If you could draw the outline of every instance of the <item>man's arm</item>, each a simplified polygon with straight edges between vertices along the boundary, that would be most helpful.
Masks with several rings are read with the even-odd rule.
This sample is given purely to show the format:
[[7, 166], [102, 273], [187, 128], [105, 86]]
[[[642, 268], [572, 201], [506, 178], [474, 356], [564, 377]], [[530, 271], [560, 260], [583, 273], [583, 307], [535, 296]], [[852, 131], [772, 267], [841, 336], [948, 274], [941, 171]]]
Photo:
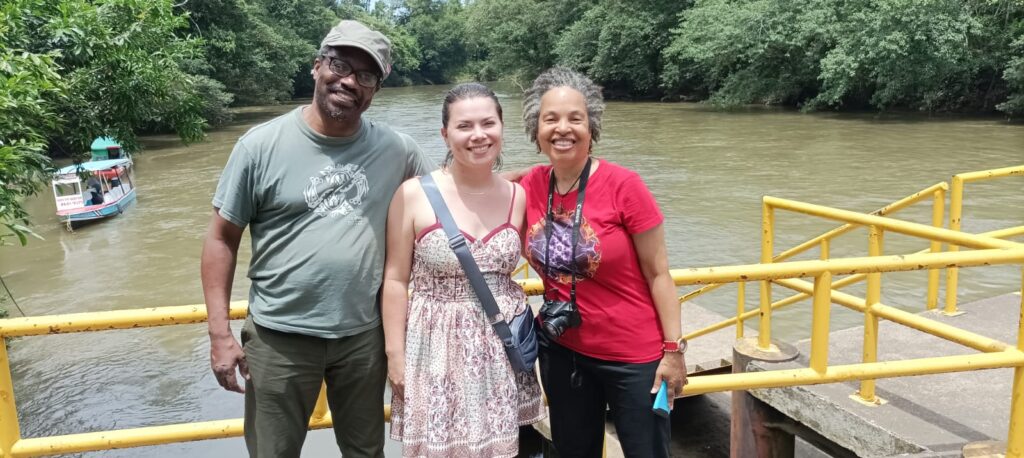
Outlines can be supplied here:
[[204, 243], [201, 260], [201, 276], [208, 317], [208, 325], [211, 347], [211, 366], [219, 384], [227, 390], [244, 393], [244, 385], [239, 385], [235, 373], [236, 368], [243, 378], [248, 379], [249, 375], [243, 351], [230, 329], [229, 307], [230, 297], [238, 249], [244, 229], [222, 218], [215, 207]]

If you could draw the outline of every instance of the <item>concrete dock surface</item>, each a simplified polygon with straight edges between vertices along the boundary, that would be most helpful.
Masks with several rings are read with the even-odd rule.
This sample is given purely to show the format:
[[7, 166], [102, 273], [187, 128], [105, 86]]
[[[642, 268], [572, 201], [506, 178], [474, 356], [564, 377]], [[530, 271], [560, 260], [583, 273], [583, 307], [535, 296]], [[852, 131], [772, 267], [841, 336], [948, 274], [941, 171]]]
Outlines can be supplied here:
[[[772, 389], [752, 390], [753, 395], [856, 455], [870, 457], [897, 456], [962, 456], [962, 449], [968, 443], [986, 441], [1007, 441], [1012, 379], [1012, 368], [975, 371], [876, 380], [876, 393], [884, 402], [880, 405], [866, 405], [849, 398], [859, 390], [859, 382]], [[962, 315], [948, 316], [936, 311], [921, 312], [922, 316], [1013, 345], [1017, 343], [1017, 332], [1021, 309], [1021, 296], [1017, 293], [961, 304]], [[945, 356], [972, 354], [974, 350], [883, 319], [879, 324], [878, 362]], [[829, 365], [853, 364], [861, 362], [863, 343], [863, 326], [830, 333]], [[796, 361], [778, 364], [752, 363], [752, 370], [788, 369], [809, 366], [809, 340], [796, 344], [801, 353]]]

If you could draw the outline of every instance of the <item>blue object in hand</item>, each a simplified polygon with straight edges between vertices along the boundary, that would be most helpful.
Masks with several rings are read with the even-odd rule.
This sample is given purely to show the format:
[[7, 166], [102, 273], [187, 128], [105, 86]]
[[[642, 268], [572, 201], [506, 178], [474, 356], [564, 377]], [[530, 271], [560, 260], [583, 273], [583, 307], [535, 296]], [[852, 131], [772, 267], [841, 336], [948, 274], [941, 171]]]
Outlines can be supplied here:
[[668, 419], [670, 413], [670, 409], [667, 391], [667, 383], [663, 380], [656, 395], [653, 406], [653, 412], [658, 415]]

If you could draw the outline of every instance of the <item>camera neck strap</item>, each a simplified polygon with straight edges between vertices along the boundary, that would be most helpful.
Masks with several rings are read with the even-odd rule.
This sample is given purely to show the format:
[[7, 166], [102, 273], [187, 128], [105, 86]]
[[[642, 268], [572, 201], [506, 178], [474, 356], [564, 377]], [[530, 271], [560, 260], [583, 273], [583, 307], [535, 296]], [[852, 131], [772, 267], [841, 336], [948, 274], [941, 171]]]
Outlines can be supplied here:
[[[576, 303], [576, 291], [577, 277], [576, 252], [582, 220], [582, 211], [585, 195], [585, 191], [591, 168], [591, 159], [589, 156], [577, 180], [579, 184], [576, 205], [573, 218], [571, 241], [571, 253], [568, 263], [571, 275], [570, 301], [574, 307]], [[553, 201], [556, 190], [556, 177], [552, 168], [550, 175], [545, 228], [546, 241], [545, 258], [545, 273], [548, 278], [554, 278], [551, 274], [552, 262], [550, 256], [550, 249], [553, 230], [554, 217], [553, 212]]]

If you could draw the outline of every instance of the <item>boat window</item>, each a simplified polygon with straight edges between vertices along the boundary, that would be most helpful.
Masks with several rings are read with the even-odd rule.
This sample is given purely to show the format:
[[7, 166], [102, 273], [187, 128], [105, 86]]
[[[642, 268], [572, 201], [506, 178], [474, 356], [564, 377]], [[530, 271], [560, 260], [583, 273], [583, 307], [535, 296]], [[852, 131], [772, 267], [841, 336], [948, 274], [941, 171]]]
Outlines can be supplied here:
[[81, 193], [78, 186], [80, 184], [76, 182], [66, 182], [64, 183], [58, 183], [54, 184], [54, 191], [56, 196], [61, 196], [76, 195]]

